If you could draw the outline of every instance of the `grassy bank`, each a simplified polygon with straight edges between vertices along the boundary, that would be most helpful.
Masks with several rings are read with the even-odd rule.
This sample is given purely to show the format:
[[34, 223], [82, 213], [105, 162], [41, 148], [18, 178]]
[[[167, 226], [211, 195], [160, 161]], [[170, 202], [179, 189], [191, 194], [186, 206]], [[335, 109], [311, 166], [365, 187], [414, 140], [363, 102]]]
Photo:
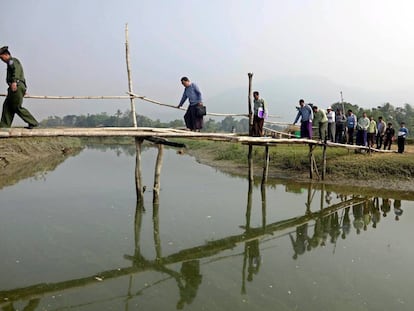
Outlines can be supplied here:
[[0, 189], [6, 186], [12, 185], [21, 180], [31, 177], [40, 178], [48, 172], [53, 170], [70, 155], [76, 155], [83, 147], [80, 139], [76, 138], [61, 138], [20, 138], [0, 139]]

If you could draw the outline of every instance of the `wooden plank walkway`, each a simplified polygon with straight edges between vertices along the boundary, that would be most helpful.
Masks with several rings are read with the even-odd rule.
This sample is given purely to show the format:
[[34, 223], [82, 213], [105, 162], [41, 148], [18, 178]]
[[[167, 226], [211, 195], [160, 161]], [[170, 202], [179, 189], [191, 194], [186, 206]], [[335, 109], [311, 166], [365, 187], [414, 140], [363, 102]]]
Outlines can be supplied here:
[[[15, 128], [0, 128], [0, 138], [38, 137], [117, 137], [151, 137], [202, 139], [216, 141], [226, 141], [236, 143], [267, 146], [282, 144], [303, 144], [325, 146], [324, 142], [312, 139], [292, 138], [253, 137], [249, 136], [243, 136], [233, 133], [216, 133], [196, 132], [180, 129], [168, 128], [130, 127], [113, 127], [91, 128], [36, 128], [31, 130], [23, 128], [13, 127]], [[355, 149], [378, 152], [390, 152], [395, 153], [395, 151], [380, 150], [363, 146], [333, 143], [328, 141], [325, 145], [333, 147], [341, 147], [351, 149]]]

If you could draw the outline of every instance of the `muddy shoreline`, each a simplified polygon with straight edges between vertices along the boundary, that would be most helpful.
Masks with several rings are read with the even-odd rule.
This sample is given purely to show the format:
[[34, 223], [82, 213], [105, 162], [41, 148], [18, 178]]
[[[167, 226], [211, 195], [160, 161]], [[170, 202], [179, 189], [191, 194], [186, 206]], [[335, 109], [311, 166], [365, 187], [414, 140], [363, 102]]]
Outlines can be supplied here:
[[[344, 193], [351, 194], [359, 194], [373, 196], [384, 196], [395, 197], [408, 200], [414, 200], [414, 179], [395, 176], [383, 177], [379, 177], [373, 180], [363, 180], [345, 178], [336, 174], [327, 174], [324, 181], [318, 181], [315, 177], [312, 181], [309, 177], [308, 172], [300, 172], [292, 170], [283, 170], [269, 166], [268, 178], [269, 182], [285, 184], [293, 182], [305, 185], [311, 183], [314, 188], [323, 188], [327, 190], [333, 189], [337, 190], [339, 187]], [[188, 154], [195, 157], [198, 162], [209, 166], [228, 174], [235, 175], [247, 178], [248, 174], [248, 169], [247, 165], [242, 165], [229, 161], [220, 160], [220, 161], [215, 160], [213, 155], [206, 152], [199, 150], [188, 150]], [[263, 171], [263, 167], [256, 165], [253, 170], [254, 178], [260, 180], [262, 177]]]

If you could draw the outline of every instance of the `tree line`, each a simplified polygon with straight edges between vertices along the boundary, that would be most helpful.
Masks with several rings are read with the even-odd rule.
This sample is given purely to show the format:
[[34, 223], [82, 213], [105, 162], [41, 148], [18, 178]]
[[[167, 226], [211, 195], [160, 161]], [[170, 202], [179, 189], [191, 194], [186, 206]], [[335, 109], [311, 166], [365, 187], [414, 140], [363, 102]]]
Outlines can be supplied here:
[[[117, 110], [116, 114], [110, 115], [105, 112], [97, 114], [77, 115], [67, 115], [63, 117], [55, 116], [50, 116], [40, 122], [42, 127], [129, 127], [133, 126], [130, 109], [123, 112]], [[369, 116], [373, 116], [376, 121], [380, 115], [387, 123], [391, 122], [395, 128], [398, 128], [401, 122], [405, 122], [410, 134], [414, 134], [414, 109], [408, 103], [401, 107], [395, 107], [389, 103], [384, 104], [371, 109], [367, 109], [345, 102], [337, 102], [331, 105], [335, 112], [337, 108], [341, 110], [343, 106], [346, 112], [350, 108], [358, 118], [365, 112]], [[203, 132], [226, 132], [249, 133], [249, 122], [247, 118], [241, 118], [239, 119], [229, 116], [219, 121], [209, 118], [205, 118]], [[158, 119], [154, 120], [141, 115], [136, 116], [138, 126], [143, 127], [166, 128], [185, 128], [182, 118], [167, 122], [163, 122]], [[277, 130], [281, 130], [281, 127], [271, 126], [270, 127]], [[293, 111], [292, 115], [296, 114]]]
[[409, 131], [409, 135], [414, 134], [414, 110], [412, 106], [406, 103], [403, 107], [395, 107], [389, 103], [384, 103], [383, 105], [375, 107], [370, 109], [366, 109], [350, 103], [342, 103], [339, 102], [332, 104], [333, 110], [340, 109], [341, 111], [343, 106], [346, 113], [350, 108], [357, 117], [357, 118], [361, 117], [364, 112], [366, 113], [368, 117], [372, 116], [376, 121], [381, 116], [386, 123], [392, 123], [394, 128], [399, 128], [401, 122], [404, 122]]

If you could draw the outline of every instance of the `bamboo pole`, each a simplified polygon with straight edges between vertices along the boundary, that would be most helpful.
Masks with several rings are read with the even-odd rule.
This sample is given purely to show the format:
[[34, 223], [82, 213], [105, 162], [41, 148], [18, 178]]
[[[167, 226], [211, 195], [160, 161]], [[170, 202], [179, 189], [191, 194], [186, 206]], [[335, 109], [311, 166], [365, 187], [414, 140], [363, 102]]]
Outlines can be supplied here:
[[159, 215], [159, 204], [157, 203], [153, 203], [153, 232], [154, 242], [155, 246], [156, 260], [160, 260], [162, 256], [161, 240], [160, 236]]
[[[63, 96], [43, 95], [33, 95], [27, 94], [23, 97], [26, 99], [41, 99], [62, 100], [69, 100], [90, 99], [128, 99], [132, 96], [124, 95], [111, 95], [107, 96], [103, 95], [83, 96]], [[0, 94], [0, 96], [4, 97], [8, 95], [6, 94]]]
[[249, 82], [248, 89], [248, 106], [249, 124], [249, 136], [253, 135], [252, 134], [253, 126], [253, 121], [252, 108], [251, 101], [252, 83], [253, 73], [248, 73], [248, 78]]
[[142, 144], [144, 139], [141, 137], [137, 137], [135, 138], [136, 150], [136, 158], [135, 179], [136, 188], [137, 200], [137, 204], [136, 208], [144, 210], [144, 200], [142, 180], [141, 167], [141, 156]]
[[[132, 79], [131, 71], [130, 66], [130, 55], [129, 51], [128, 32], [128, 24], [126, 24], [125, 29], [125, 35], [126, 39], [125, 43], [126, 53], [126, 62], [128, 78], [128, 88], [129, 92], [133, 92]], [[137, 127], [136, 114], [135, 110], [134, 97], [130, 96], [131, 111], [133, 124], [134, 127]]]
[[253, 147], [250, 143], [249, 145], [248, 158], [248, 176], [249, 182], [253, 183], [253, 157], [252, 155]]
[[322, 172], [322, 180], [326, 179], [325, 178], [326, 172], [326, 164], [327, 160], [326, 162], [327, 147], [326, 142], [323, 146], [323, 155]]
[[[162, 106], [168, 107], [181, 110], [186, 110], [186, 108], [178, 107], [175, 105], [165, 104], [155, 100], [149, 98], [145, 96], [139, 95], [135, 93], [131, 92], [126, 92], [135, 98]], [[241, 116], [246, 117], [249, 115], [247, 114], [237, 114], [219, 113], [215, 113], [207, 112], [207, 115], [218, 116]]]
[[265, 158], [263, 170], [262, 182], [262, 186], [263, 185], [267, 183], [268, 173], [270, 157], [269, 154], [269, 147], [267, 144], [265, 147]]
[[154, 177], [153, 194], [153, 203], [155, 204], [159, 204], [160, 181], [161, 169], [162, 165], [163, 153], [164, 146], [162, 144], [158, 144], [157, 146], [158, 148], [158, 152], [156, 161]]
[[267, 208], [266, 207], [266, 184], [262, 183], [261, 186], [261, 190], [262, 208], [262, 227], [264, 231], [266, 227], [266, 212]]

